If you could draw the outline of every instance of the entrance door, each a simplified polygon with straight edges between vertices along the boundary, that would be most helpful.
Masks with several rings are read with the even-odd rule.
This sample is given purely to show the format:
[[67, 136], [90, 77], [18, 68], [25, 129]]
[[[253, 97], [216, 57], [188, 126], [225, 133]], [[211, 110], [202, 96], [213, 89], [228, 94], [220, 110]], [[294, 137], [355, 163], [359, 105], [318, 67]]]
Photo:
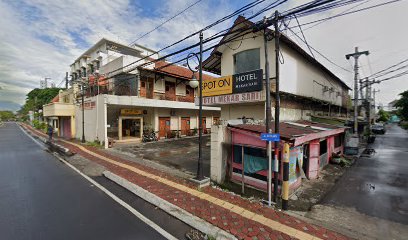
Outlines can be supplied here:
[[162, 118], [163, 117], [159, 118], [159, 138], [163, 138], [166, 137], [168, 132], [170, 132], [170, 118], [166, 117]]
[[140, 132], [140, 127], [141, 129], [140, 123], [141, 125], [141, 120], [139, 119], [123, 119], [122, 122], [122, 138], [140, 138], [141, 133]]
[[68, 118], [64, 118], [66, 117], [62, 118], [61, 119], [63, 123], [62, 130], [63, 128], [63, 137], [67, 139], [70, 139], [71, 137], [71, 121], [70, 117]]
[[175, 83], [173, 82], [167, 82], [166, 80], [165, 85], [165, 98], [166, 100], [170, 100], [174, 101], [176, 100], [175, 89]]
[[152, 99], [153, 97], [153, 89], [154, 91], [153, 82], [153, 78], [142, 77], [140, 83], [140, 96]]
[[181, 120], [181, 135], [189, 135], [190, 127], [190, 118], [188, 117], [182, 117]]

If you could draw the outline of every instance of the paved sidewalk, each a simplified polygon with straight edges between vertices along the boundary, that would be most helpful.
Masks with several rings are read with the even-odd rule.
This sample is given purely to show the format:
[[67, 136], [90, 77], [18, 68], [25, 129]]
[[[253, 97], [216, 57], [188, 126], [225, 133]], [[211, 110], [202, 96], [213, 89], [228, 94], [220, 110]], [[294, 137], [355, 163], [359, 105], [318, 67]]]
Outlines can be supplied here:
[[[315, 225], [310, 224], [278, 211], [266, 207], [258, 203], [254, 203], [235, 195], [230, 194], [214, 188], [208, 187], [199, 191], [188, 181], [171, 176], [167, 174], [136, 163], [122, 159], [93, 147], [83, 146], [70, 141], [60, 140], [60, 143], [71, 150], [105, 167], [110, 171], [122, 177], [165, 200], [218, 227], [234, 235], [239, 239], [343, 239], [349, 239], [345, 236]], [[24, 126], [37, 134], [46, 135], [33, 129], [29, 126]]]

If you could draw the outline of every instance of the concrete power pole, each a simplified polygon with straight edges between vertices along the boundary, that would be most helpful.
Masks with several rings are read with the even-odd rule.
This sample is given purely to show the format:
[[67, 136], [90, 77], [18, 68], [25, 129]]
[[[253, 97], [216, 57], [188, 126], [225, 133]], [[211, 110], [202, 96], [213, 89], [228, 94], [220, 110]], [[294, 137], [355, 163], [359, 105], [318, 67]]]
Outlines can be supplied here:
[[65, 81], [65, 88], [68, 89], [68, 72], [66, 72]]
[[355, 75], [354, 78], [354, 133], [357, 134], [358, 134], [358, 88], [358, 81], [359, 77], [358, 68], [358, 58], [362, 55], [369, 55], [369, 51], [364, 51], [360, 52], [358, 51], [358, 47], [355, 47], [355, 52], [351, 54], [348, 54], [345, 56], [347, 60], [351, 58], [349, 57], [353, 57], [355, 61], [354, 68]]
[[380, 90], [376, 90], [374, 88], [372, 92], [373, 94], [373, 99], [374, 113], [373, 120], [375, 124], [376, 121], [376, 93], [379, 92], [380, 92]]

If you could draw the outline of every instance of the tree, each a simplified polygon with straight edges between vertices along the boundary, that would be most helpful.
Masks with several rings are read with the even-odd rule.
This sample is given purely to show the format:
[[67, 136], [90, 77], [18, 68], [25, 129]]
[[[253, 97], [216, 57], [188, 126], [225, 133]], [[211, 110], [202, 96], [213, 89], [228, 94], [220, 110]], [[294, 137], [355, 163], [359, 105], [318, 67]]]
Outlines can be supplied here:
[[42, 109], [43, 105], [44, 105], [48, 103], [58, 94], [61, 89], [59, 88], [52, 88], [40, 89], [36, 88], [29, 92], [26, 96], [27, 96], [25, 104], [24, 104], [19, 112], [19, 113], [23, 114], [27, 114], [28, 112], [29, 111]]
[[398, 109], [398, 114], [400, 118], [404, 120], [408, 120], [408, 90], [398, 94], [402, 97], [395, 103], [395, 107], [399, 108]]
[[388, 121], [390, 117], [389, 113], [385, 111], [382, 109], [380, 109], [378, 113], [379, 117], [377, 120], [377, 121], [386, 122]]
[[0, 111], [0, 121], [6, 121], [14, 119], [15, 117], [14, 113], [11, 111]]

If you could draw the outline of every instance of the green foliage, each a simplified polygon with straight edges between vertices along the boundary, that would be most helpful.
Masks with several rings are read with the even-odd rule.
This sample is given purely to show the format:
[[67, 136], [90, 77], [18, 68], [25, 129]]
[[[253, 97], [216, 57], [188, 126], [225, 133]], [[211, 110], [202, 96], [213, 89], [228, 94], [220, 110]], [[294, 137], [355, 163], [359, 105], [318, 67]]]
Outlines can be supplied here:
[[404, 120], [408, 120], [408, 90], [398, 94], [402, 97], [396, 102], [395, 107], [399, 108], [398, 109], [398, 114], [400, 118]]
[[377, 120], [378, 121], [386, 122], [388, 121], [390, 117], [389, 113], [385, 111], [382, 109], [380, 109], [378, 113], [379, 117]]
[[26, 114], [31, 110], [35, 110], [42, 109], [42, 106], [48, 103], [58, 94], [61, 89], [59, 88], [54, 88], [40, 89], [36, 88], [29, 92], [26, 96], [27, 96], [25, 104], [24, 104], [19, 112], [22, 114]]
[[32, 121], [34, 128], [36, 128], [37, 129], [46, 131], [47, 129], [47, 123], [43, 122], [41, 122], [38, 120], [33, 120], [33, 123]]
[[14, 113], [11, 111], [0, 111], [0, 121], [6, 121], [14, 119], [15, 117]]

